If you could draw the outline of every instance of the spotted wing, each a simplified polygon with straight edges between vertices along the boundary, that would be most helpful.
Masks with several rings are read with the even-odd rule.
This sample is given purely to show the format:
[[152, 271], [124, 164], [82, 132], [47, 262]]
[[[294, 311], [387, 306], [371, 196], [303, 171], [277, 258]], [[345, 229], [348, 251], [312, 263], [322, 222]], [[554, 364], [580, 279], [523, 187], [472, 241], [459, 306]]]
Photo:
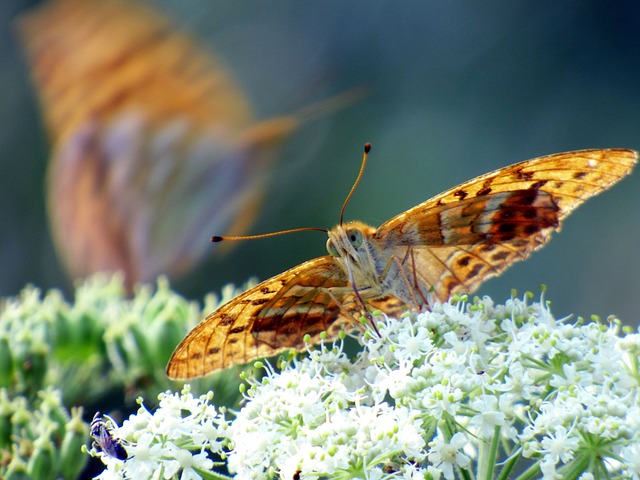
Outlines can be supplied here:
[[384, 223], [375, 233], [390, 255], [407, 260], [403, 263], [407, 278], [414, 279], [418, 288], [431, 289], [436, 300], [445, 301], [456, 292], [474, 292], [485, 279], [498, 274], [516, 261], [525, 259], [549, 240], [552, 231], [559, 230], [564, 218], [587, 199], [605, 190], [630, 173], [637, 160], [637, 152], [621, 149], [574, 151], [541, 157], [512, 165], [478, 177], [446, 191]]
[[345, 274], [330, 256], [323, 256], [304, 263], [261, 283], [235, 298], [212, 313], [192, 330], [176, 348], [167, 367], [167, 375], [171, 378], [190, 378], [203, 376], [214, 371], [260, 358], [271, 356], [287, 349], [303, 349], [305, 335], [310, 335], [312, 343], [319, 341], [320, 333], [325, 331], [331, 336], [336, 334], [343, 325], [353, 325], [351, 314], [359, 310]]

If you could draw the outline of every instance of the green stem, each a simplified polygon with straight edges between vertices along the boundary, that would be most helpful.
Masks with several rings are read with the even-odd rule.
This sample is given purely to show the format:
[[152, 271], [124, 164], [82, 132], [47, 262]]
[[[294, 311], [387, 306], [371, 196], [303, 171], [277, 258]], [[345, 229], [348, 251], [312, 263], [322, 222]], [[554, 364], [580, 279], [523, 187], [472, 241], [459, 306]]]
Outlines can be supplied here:
[[500, 441], [500, 436], [501, 428], [496, 425], [493, 436], [489, 444], [483, 442], [478, 462], [478, 479], [483, 480], [493, 480]]
[[540, 466], [540, 459], [538, 461], [517, 477], [513, 480], [532, 480], [535, 478], [539, 478], [541, 473]]
[[558, 469], [557, 472], [563, 479], [573, 480], [578, 478], [587, 468], [590, 462], [590, 455], [582, 455], [577, 457], [572, 461]]
[[506, 480], [510, 478], [511, 473], [515, 467], [518, 461], [521, 457], [520, 454], [514, 454], [505, 461], [498, 477], [498, 480]]

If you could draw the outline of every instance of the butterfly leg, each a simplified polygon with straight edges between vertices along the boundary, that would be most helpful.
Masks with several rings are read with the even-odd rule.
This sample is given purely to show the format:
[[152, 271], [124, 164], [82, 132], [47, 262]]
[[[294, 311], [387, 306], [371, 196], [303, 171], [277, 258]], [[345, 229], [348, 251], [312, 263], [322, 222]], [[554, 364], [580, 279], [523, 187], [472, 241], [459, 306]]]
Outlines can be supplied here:
[[[411, 301], [411, 305], [418, 310], [429, 309], [429, 302], [420, 288], [418, 278], [413, 249], [409, 246], [404, 256], [401, 260], [397, 255], [392, 255], [380, 276], [380, 280], [383, 284], [390, 273], [391, 267], [395, 266], [404, 286], [399, 288], [396, 286], [395, 290], [399, 290], [407, 294]], [[409, 259], [413, 279], [410, 279], [404, 267]]]
[[[346, 307], [344, 302], [340, 301], [338, 297], [345, 298], [346, 294], [342, 293], [338, 294], [332, 290], [336, 289], [327, 288], [329, 289], [323, 289], [329, 297], [333, 300], [340, 310], [341, 313], [346, 317], [351, 319], [354, 325], [361, 326], [361, 321], [354, 315], [354, 311], [358, 308], [351, 308]], [[350, 286], [348, 289], [349, 290], [348, 294], [354, 293], [356, 298], [353, 301], [358, 304], [357, 306], [363, 314], [376, 333], [379, 334], [378, 330], [373, 320], [373, 316], [369, 311], [366, 306], [364, 299], [362, 298], [358, 289]]]
[[361, 296], [354, 279], [353, 272], [348, 258], [346, 262], [348, 276], [352, 289], [364, 313], [364, 315], [377, 334], [380, 335], [373, 319], [373, 315], [369, 311], [362, 297]]

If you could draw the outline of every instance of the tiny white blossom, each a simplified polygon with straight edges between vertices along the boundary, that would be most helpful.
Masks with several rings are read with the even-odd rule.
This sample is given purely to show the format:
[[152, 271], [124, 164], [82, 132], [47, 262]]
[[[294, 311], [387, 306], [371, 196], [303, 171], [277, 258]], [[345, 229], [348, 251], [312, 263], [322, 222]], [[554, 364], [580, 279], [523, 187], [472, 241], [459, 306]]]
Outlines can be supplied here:
[[574, 451], [577, 447], [579, 443], [578, 438], [573, 435], [571, 429], [568, 429], [561, 425], [559, 425], [553, 433], [543, 438], [541, 442], [541, 447], [539, 451], [551, 462], [556, 464], [561, 460], [564, 464], [573, 458]]
[[624, 460], [626, 475], [631, 479], [636, 480], [640, 479], [640, 443], [633, 443], [635, 444], [628, 445], [621, 448], [620, 453], [620, 457]]
[[196, 480], [202, 478], [198, 470], [205, 472], [212, 469], [213, 463], [207, 452], [221, 452], [223, 442], [227, 441], [225, 432], [226, 420], [209, 403], [213, 394], [204, 395], [198, 398], [192, 396], [187, 385], [179, 395], [168, 392], [159, 396], [160, 401], [157, 409], [152, 414], [142, 405], [137, 413], [124, 421], [122, 426], [113, 430], [112, 434], [127, 444], [128, 460], [122, 461], [103, 455], [101, 457], [107, 468], [99, 477], [105, 480], [113, 478], [142, 480], [163, 478], [167, 479]]
[[[195, 469], [197, 468], [206, 471], [212, 469], [213, 463], [204, 451], [194, 455], [188, 450], [179, 448], [173, 444], [169, 444], [168, 448], [169, 452], [175, 459], [176, 466], [171, 469], [171, 473], [168, 478], [174, 475], [179, 470], [181, 469], [180, 480], [198, 480], [202, 478]], [[169, 474], [170, 467], [166, 466], [167, 474]]]
[[144, 432], [138, 438], [137, 442], [129, 447], [128, 451], [130, 455], [130, 459], [126, 462], [126, 469], [131, 478], [149, 478], [158, 468], [160, 464], [160, 460], [163, 454], [164, 447], [158, 443], [152, 443], [154, 440], [154, 435], [148, 432]]
[[429, 460], [438, 468], [441, 470], [445, 478], [450, 479], [454, 479], [454, 467], [465, 469], [469, 467], [471, 460], [462, 450], [468, 444], [468, 438], [461, 432], [457, 432], [448, 443], [441, 434], [438, 436], [429, 444], [430, 448], [428, 455]]

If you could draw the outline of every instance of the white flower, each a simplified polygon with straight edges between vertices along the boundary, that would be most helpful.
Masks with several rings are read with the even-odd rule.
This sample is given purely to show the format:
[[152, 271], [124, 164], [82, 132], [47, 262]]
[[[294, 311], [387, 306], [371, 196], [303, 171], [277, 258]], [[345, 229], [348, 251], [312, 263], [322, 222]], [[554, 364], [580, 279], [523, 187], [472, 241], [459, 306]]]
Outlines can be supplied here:
[[630, 445], [624, 446], [620, 451], [620, 456], [623, 460], [625, 464], [626, 475], [631, 479], [636, 480], [640, 479], [640, 443], [635, 443]]
[[424, 326], [414, 327], [411, 324], [409, 328], [400, 332], [397, 337], [397, 344], [401, 347], [396, 350], [398, 359], [402, 360], [406, 359], [412, 361], [423, 356], [429, 352], [433, 346], [430, 337], [428, 330]]
[[128, 447], [129, 458], [125, 466], [128, 473], [131, 478], [150, 478], [154, 472], [158, 469], [163, 453], [164, 447], [159, 443], [152, 443], [154, 440], [154, 435], [148, 432], [144, 432], [139, 437], [136, 443]]
[[213, 394], [209, 394], [196, 398], [190, 394], [189, 387], [185, 386], [181, 394], [172, 394], [168, 392], [159, 396], [159, 406], [152, 414], [143, 406], [118, 428], [114, 428], [112, 433], [114, 437], [126, 443], [129, 457], [125, 462], [104, 455], [100, 457], [108, 468], [98, 477], [104, 480], [115, 478], [140, 480], [166, 478], [178, 478], [182, 480], [196, 480], [202, 478], [199, 471], [204, 472], [211, 470], [214, 464], [208, 457], [208, 452], [220, 452], [226, 439], [226, 420], [209, 403]]
[[188, 450], [179, 448], [172, 444], [168, 444], [168, 449], [170, 454], [176, 461], [165, 462], [165, 477], [169, 478], [176, 474], [181, 469], [180, 480], [198, 480], [202, 478], [197, 472], [196, 468], [204, 471], [211, 470], [213, 463], [204, 451], [194, 455]]
[[573, 458], [575, 449], [576, 449], [579, 443], [578, 438], [573, 435], [571, 431], [561, 425], [559, 425], [552, 434], [550, 434], [542, 439], [539, 452], [543, 454], [548, 461], [556, 464], [560, 461], [566, 463]]
[[433, 441], [429, 443], [430, 449], [428, 455], [429, 461], [442, 471], [446, 479], [454, 479], [454, 467], [465, 469], [469, 467], [471, 459], [461, 451], [468, 444], [468, 438], [461, 432], [457, 432], [448, 443], [442, 435], [438, 435]]
[[470, 424], [476, 428], [477, 433], [481, 439], [488, 439], [494, 435], [496, 427], [503, 427], [506, 423], [506, 414], [498, 409], [498, 397], [491, 395], [481, 395], [471, 401], [469, 406], [473, 409], [479, 412], [470, 419]]

